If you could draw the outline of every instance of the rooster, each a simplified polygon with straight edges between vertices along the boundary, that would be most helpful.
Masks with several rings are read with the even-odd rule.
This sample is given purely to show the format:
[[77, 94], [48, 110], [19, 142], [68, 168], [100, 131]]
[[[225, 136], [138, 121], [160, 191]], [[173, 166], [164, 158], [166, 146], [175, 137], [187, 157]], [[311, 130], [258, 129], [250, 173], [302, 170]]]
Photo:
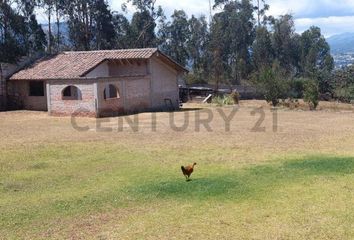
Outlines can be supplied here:
[[193, 172], [194, 170], [194, 166], [198, 164], [196, 163], [192, 164], [194, 165], [185, 166], [181, 166], [181, 169], [183, 174], [186, 178], [186, 181], [190, 181], [190, 176]]

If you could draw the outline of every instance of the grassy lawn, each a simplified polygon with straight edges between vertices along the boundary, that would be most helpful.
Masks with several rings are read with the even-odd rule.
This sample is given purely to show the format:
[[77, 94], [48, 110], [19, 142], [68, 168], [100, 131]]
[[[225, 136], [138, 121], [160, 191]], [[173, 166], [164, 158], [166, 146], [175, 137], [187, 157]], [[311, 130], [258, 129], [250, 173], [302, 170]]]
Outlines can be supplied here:
[[[109, 128], [113, 131], [95, 131], [97, 123], [94, 119], [77, 119], [78, 125], [91, 127], [89, 131], [80, 132], [73, 129], [69, 118], [48, 117], [46, 113], [28, 112], [0, 113], [0, 239], [320, 239], [354, 239], [354, 112], [347, 111], [322, 110], [318, 112], [278, 110], [277, 119], [277, 132], [273, 131], [274, 116], [269, 109], [265, 109], [264, 131], [251, 131], [260, 116], [251, 114], [254, 108], [266, 104], [256, 101], [243, 101], [231, 124], [231, 131], [225, 132], [225, 125], [216, 108], [210, 108], [214, 117], [211, 125], [212, 133], [201, 127], [201, 131], [195, 131], [195, 118], [199, 110], [192, 109], [174, 114], [176, 125], [181, 126], [187, 114], [190, 124], [184, 132], [173, 131], [169, 126], [170, 113], [158, 113], [156, 131], [151, 130], [151, 113], [139, 114], [139, 131], [135, 132], [125, 122], [122, 133], [118, 131], [118, 118], [100, 120], [101, 128]], [[191, 182], [186, 182], [179, 166], [198, 162]], [[223, 107], [224, 112], [229, 114], [232, 109]]]

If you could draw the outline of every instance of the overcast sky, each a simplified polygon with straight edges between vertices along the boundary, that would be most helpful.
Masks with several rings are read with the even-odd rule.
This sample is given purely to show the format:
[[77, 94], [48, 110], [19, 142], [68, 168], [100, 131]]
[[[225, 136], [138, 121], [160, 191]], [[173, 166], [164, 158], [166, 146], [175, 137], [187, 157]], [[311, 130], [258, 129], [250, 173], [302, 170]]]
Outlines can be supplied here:
[[[266, 1], [270, 6], [270, 14], [276, 16], [283, 14], [290, 13], [294, 14], [296, 21], [296, 30], [301, 33], [312, 25], [318, 26], [322, 29], [323, 33], [326, 37], [333, 35], [346, 32], [354, 32], [354, 0], [268, 0]], [[198, 15], [202, 14], [209, 15], [209, 5], [208, 0], [157, 0], [157, 4], [163, 7], [167, 16], [171, 15], [174, 9], [182, 9], [186, 11], [189, 16], [193, 14]], [[120, 11], [121, 5], [126, 0], [109, 0], [112, 9]]]

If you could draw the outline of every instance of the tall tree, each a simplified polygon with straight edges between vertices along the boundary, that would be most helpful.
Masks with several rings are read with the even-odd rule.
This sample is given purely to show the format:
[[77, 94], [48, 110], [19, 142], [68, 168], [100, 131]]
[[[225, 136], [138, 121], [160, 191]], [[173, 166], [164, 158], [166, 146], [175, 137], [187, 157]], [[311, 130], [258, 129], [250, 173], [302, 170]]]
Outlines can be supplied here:
[[45, 39], [43, 31], [37, 22], [35, 16], [33, 13], [34, 5], [25, 4], [24, 0], [15, 4], [11, 1], [2, 0], [4, 1], [0, 1], [0, 62], [16, 62], [21, 57], [44, 49]]
[[267, 10], [268, 11], [270, 7], [266, 2], [265, 0], [256, 0], [256, 4], [257, 4], [255, 8], [256, 8], [257, 14], [257, 19], [258, 27], [259, 27], [265, 23], [268, 19], [266, 15], [265, 15]]
[[128, 4], [130, 1], [134, 7], [135, 6], [137, 10], [133, 15], [131, 23], [133, 46], [138, 48], [153, 47], [157, 47], [158, 41], [155, 33], [155, 29], [157, 25], [156, 22], [159, 18], [163, 16], [163, 11], [161, 6], [155, 7], [156, 0], [127, 0]]
[[295, 33], [295, 28], [294, 23], [293, 16], [287, 14], [275, 20], [273, 27], [273, 34], [272, 43], [275, 55], [279, 62], [281, 67], [285, 69], [288, 73], [292, 73], [297, 72], [295, 68], [298, 57], [296, 55], [298, 51], [296, 47], [297, 41], [297, 37]]
[[198, 82], [207, 82], [210, 71], [209, 70], [209, 65], [210, 55], [208, 52], [209, 37], [208, 26], [205, 16], [197, 18], [193, 15], [189, 21], [189, 35], [187, 45], [187, 49], [189, 54], [189, 58], [191, 65], [193, 71], [192, 72]]
[[61, 49], [61, 45], [63, 45], [63, 38], [60, 31], [61, 29], [60, 24], [61, 26], [61, 20], [65, 14], [65, 10], [66, 6], [68, 0], [54, 0], [54, 8], [56, 19], [56, 52], [59, 52]]
[[103, 0], [96, 0], [94, 7], [93, 5], [94, 11], [94, 18], [95, 22], [94, 27], [96, 47], [96, 49], [100, 50], [101, 49], [111, 49], [115, 47], [116, 43], [116, 33], [112, 14], [107, 3]]
[[132, 37], [132, 47], [137, 48], [156, 47], [157, 43], [157, 40], [155, 32], [156, 25], [155, 21], [148, 12], [144, 11], [145, 12], [137, 12], [133, 15], [131, 23]]
[[87, 1], [81, 0], [74, 0], [69, 3], [66, 10], [69, 17], [68, 21], [69, 33], [69, 38], [75, 50], [90, 50], [92, 42], [93, 36], [93, 14], [92, 7], [94, 4], [92, 0]]
[[116, 42], [115, 47], [119, 49], [129, 48], [133, 47], [132, 40], [132, 32], [130, 24], [128, 20], [123, 14], [114, 11], [113, 16], [113, 23], [115, 31]]
[[158, 28], [157, 35], [157, 40], [159, 48], [164, 51], [168, 48], [169, 40], [169, 28], [171, 24], [171, 22], [166, 19], [168, 18], [164, 15], [163, 15], [158, 19], [158, 23], [157, 28]]
[[75, 50], [109, 49], [115, 45], [115, 33], [112, 13], [109, 9], [108, 5], [105, 0], [72, 0], [68, 6], [67, 10], [69, 30], [69, 37]]
[[256, 37], [252, 47], [253, 51], [253, 61], [255, 69], [256, 70], [258, 71], [265, 67], [269, 67], [272, 65], [274, 58], [274, 54], [272, 46], [271, 37], [271, 35], [268, 30], [266, 26], [259, 26], [261, 27], [257, 27], [256, 33]]
[[24, 47], [24, 29], [20, 26], [24, 24], [24, 18], [17, 13], [12, 7], [8, 1], [1, 1], [0, 4], [0, 62], [14, 62], [21, 56], [25, 54], [26, 50]]
[[334, 67], [334, 62], [333, 58], [330, 53], [330, 49], [329, 45], [324, 37], [321, 33], [320, 28], [312, 26], [309, 30], [305, 31], [301, 36], [300, 41], [301, 56], [300, 65], [300, 74], [305, 77], [309, 77], [315, 79], [319, 81], [320, 92], [324, 93], [332, 91], [331, 84], [330, 74]]
[[181, 64], [186, 66], [189, 56], [187, 46], [188, 35], [190, 35], [188, 21], [186, 13], [182, 10], [175, 10], [172, 16], [172, 23], [167, 27], [166, 32], [167, 36], [166, 43], [163, 50], [175, 60]]
[[267, 4], [265, 0], [256, 0], [256, 4], [255, 8], [257, 13], [257, 20], [258, 26], [257, 24], [256, 30], [255, 39], [252, 46], [253, 55], [252, 55], [254, 67], [257, 72], [266, 67], [270, 67], [273, 62], [274, 58], [274, 52], [272, 48], [271, 35], [268, 29], [268, 23], [272, 21], [272, 16], [267, 16], [266, 13], [268, 11], [270, 6]]
[[254, 40], [254, 7], [250, 0], [242, 0], [238, 1], [226, 0], [215, 0], [215, 7], [223, 7], [223, 11], [215, 15], [219, 18], [222, 29], [221, 37], [228, 43], [222, 53], [224, 59], [228, 64], [227, 71], [232, 83], [235, 84], [239, 84], [242, 79], [246, 78], [251, 69], [251, 58], [249, 50]]
[[45, 51], [46, 37], [43, 30], [41, 26], [37, 21], [36, 16], [34, 13], [35, 8], [39, 5], [37, 1], [18, 0], [14, 2], [18, 13], [22, 21], [18, 22], [18, 25], [22, 30], [24, 42], [25, 53], [26, 55]]
[[302, 33], [300, 41], [301, 53], [301, 71], [306, 77], [308, 76], [310, 77], [317, 74], [317, 72], [324, 71], [332, 71], [334, 67], [333, 63], [333, 59], [330, 53], [330, 49], [329, 45], [324, 37], [321, 33], [320, 28], [313, 26], [310, 29]]
[[221, 14], [216, 14], [218, 15], [215, 15], [211, 24], [211, 32], [209, 50], [212, 57], [211, 69], [212, 75], [212, 80], [215, 85], [216, 90], [220, 89], [219, 88], [219, 86], [223, 81], [225, 84], [227, 77], [226, 79], [225, 73], [226, 65], [223, 58], [223, 52], [226, 47], [225, 48], [226, 43], [224, 38], [223, 37], [224, 32], [223, 29], [223, 24], [224, 20], [221, 18], [225, 16]]
[[42, 25], [39, 25], [36, 19], [35, 15], [31, 15], [30, 18], [28, 25], [28, 31], [29, 35], [28, 44], [29, 44], [28, 49], [30, 53], [44, 52], [46, 43], [47, 43], [46, 36], [41, 26]]
[[52, 53], [53, 40], [52, 35], [52, 17], [54, 10], [55, 4], [55, 0], [37, 0], [39, 1], [39, 5], [44, 9], [46, 14], [47, 14], [48, 24], [48, 44], [47, 49], [48, 53]]

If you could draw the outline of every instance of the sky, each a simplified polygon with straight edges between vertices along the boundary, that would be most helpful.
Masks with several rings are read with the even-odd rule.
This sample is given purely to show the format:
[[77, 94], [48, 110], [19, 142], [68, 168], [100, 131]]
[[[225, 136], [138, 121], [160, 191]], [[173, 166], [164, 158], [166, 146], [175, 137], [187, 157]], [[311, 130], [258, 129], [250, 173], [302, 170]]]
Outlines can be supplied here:
[[[269, 14], [276, 16], [288, 13], [292, 13], [295, 18], [296, 31], [300, 33], [304, 31], [313, 25], [320, 27], [324, 35], [327, 37], [338, 34], [348, 32], [354, 32], [354, 0], [265, 0], [270, 6]], [[193, 14], [197, 16], [203, 14], [209, 16], [209, 0], [156, 0], [156, 4], [163, 7], [167, 16], [171, 15], [174, 9], [184, 9], [189, 16]], [[126, 0], [109, 0], [112, 10], [121, 11], [121, 4]], [[132, 7], [128, 5], [128, 11], [132, 12], [134, 11]]]

